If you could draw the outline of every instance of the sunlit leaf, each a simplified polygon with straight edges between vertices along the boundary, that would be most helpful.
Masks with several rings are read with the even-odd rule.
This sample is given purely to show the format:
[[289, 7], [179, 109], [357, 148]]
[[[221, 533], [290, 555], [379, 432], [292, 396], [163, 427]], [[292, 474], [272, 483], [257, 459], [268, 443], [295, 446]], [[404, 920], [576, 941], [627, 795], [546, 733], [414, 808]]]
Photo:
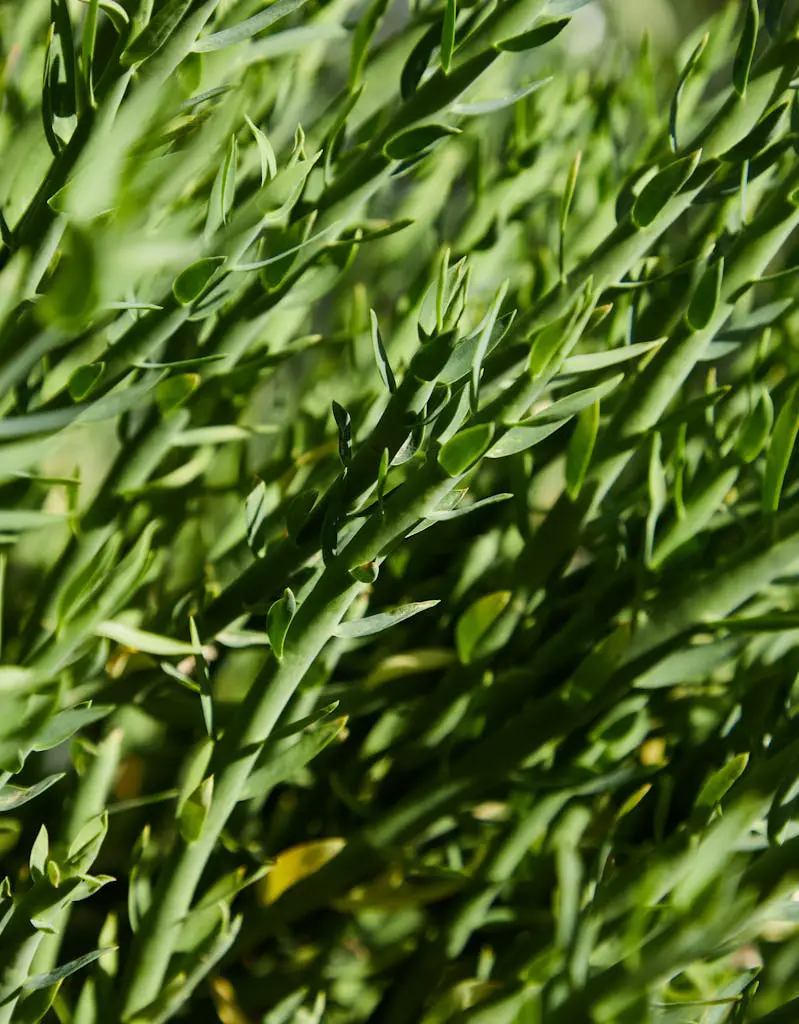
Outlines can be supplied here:
[[275, 859], [270, 871], [266, 877], [264, 889], [265, 903], [270, 904], [275, 902], [284, 892], [303, 879], [315, 873], [344, 849], [347, 841], [342, 838], [327, 838], [297, 845], [281, 852]]

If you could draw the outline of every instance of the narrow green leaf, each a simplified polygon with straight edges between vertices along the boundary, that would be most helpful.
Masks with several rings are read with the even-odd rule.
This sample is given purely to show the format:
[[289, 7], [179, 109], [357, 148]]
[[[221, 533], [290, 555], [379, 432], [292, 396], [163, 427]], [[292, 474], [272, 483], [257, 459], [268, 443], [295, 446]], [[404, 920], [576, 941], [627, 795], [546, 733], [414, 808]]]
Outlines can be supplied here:
[[349, 570], [350, 575], [358, 582], [370, 585], [374, 583], [377, 579], [379, 574], [379, 567], [377, 563], [375, 561], [364, 563]]
[[91, 238], [87, 233], [72, 225], [64, 237], [60, 258], [46, 290], [36, 304], [44, 317], [57, 328], [72, 332], [81, 330], [95, 311], [99, 301], [99, 267], [97, 254]]
[[232, 424], [226, 425], [219, 425], [196, 428], [184, 431], [172, 440], [172, 447], [191, 447], [209, 445], [219, 445], [230, 444], [248, 440], [254, 436], [257, 432], [244, 427]]
[[255, 556], [259, 558], [264, 557], [266, 550], [266, 536], [269, 523], [268, 515], [271, 510], [271, 504], [267, 497], [267, 489], [265, 483], [261, 480], [245, 499], [245, 522], [247, 543]]
[[493, 422], [471, 426], [457, 433], [443, 444], [438, 454], [438, 462], [449, 476], [453, 477], [460, 476], [486, 452], [490, 445], [494, 435], [494, 427]]
[[339, 528], [342, 518], [342, 481], [338, 480], [330, 493], [329, 504], [323, 519], [321, 533], [322, 551], [323, 561], [326, 567], [335, 558], [338, 552]]
[[582, 152], [578, 151], [570, 166], [561, 200], [559, 224], [559, 269], [561, 281], [565, 281], [565, 244], [567, 223], [572, 204], [582, 157]]
[[686, 322], [692, 331], [700, 331], [707, 327], [713, 318], [719, 302], [724, 271], [724, 258], [721, 257], [707, 268], [697, 285], [690, 302], [686, 315]]
[[762, 494], [762, 507], [764, 512], [776, 512], [779, 506], [784, 480], [799, 429], [799, 385], [794, 385], [787, 397], [779, 413], [769, 445], [766, 460]]
[[333, 635], [345, 639], [355, 639], [374, 635], [387, 629], [420, 613], [436, 606], [441, 602], [437, 600], [412, 603], [381, 613], [359, 619], [350, 620], [341, 622], [335, 629]]
[[742, 32], [734, 58], [732, 74], [733, 86], [738, 95], [742, 97], [746, 94], [750, 73], [755, 51], [759, 24], [759, 12], [757, 0], [744, 0], [746, 7]]
[[614, 816], [614, 823], [617, 823], [633, 811], [648, 794], [652, 788], [652, 783], [646, 783], [634, 791], [623, 803]]
[[[185, 359], [168, 361], [156, 361], [144, 360], [133, 365], [139, 369], [154, 369], [158, 370], [171, 369], [182, 369], [192, 367], [203, 366], [208, 364], [217, 362], [226, 356], [217, 354], [215, 355], [208, 355]], [[185, 436], [191, 432], [186, 431], [180, 436]], [[202, 429], [214, 429], [212, 428], [199, 428]]]
[[664, 470], [661, 458], [662, 440], [660, 433], [655, 432], [652, 437], [648, 473], [649, 510], [646, 521], [645, 544], [645, 563], [648, 567], [652, 567], [652, 559], [655, 531], [658, 519], [666, 504], [667, 491]]
[[606, 685], [617, 669], [630, 645], [632, 634], [629, 624], [623, 624], [616, 627], [610, 635], [601, 640], [585, 658], [581, 661], [565, 688], [565, 695], [570, 703], [585, 706], [595, 699]]
[[309, 994], [307, 988], [302, 988], [282, 999], [263, 1019], [261, 1024], [290, 1024], [297, 1019], [297, 1014]]
[[273, 179], [277, 174], [277, 163], [275, 154], [271, 144], [264, 133], [246, 114], [245, 119], [253, 135], [258, 149], [261, 169], [261, 186]]
[[232, 134], [230, 138], [225, 157], [216, 175], [210, 196], [205, 229], [205, 237], [210, 237], [216, 232], [220, 225], [226, 224], [235, 199], [238, 156], [238, 145], [236, 135]]
[[19, 509], [20, 510], [0, 510], [0, 533], [11, 533], [43, 528], [64, 520], [66, 516], [61, 514], [49, 513], [43, 511]]
[[318, 497], [318, 491], [314, 489], [306, 489], [293, 496], [287, 507], [286, 514], [286, 525], [288, 533], [291, 538], [296, 539], [302, 529], [305, 525]]
[[382, 451], [378, 469], [377, 486], [377, 499], [381, 516], [384, 512], [383, 505], [385, 490], [390, 464], [390, 454], [387, 448]]
[[83, 82], [87, 101], [90, 108], [95, 106], [93, 71], [94, 52], [96, 43], [98, 16], [100, 5], [99, 0], [89, 0], [84, 16], [81, 47], [81, 59], [83, 70]]
[[[775, 141], [780, 131], [784, 119], [791, 105], [791, 100], [785, 99], [768, 109], [751, 131], [735, 145], [719, 155], [718, 159], [723, 162], [738, 165], [755, 158], [764, 151]], [[750, 172], [750, 181], [754, 177]]]
[[56, 33], [58, 37], [61, 51], [61, 64], [65, 79], [64, 85], [55, 95], [61, 99], [55, 103], [55, 113], [62, 117], [70, 117], [78, 113], [78, 67], [74, 41], [74, 32], [67, 0], [51, 0], [51, 10]]
[[624, 374], [618, 374], [599, 384], [567, 395], [530, 416], [528, 420], [516, 425], [523, 426], [529, 424], [560, 420], [570, 417], [580, 412], [609, 395], [624, 379]]
[[37, 881], [45, 876], [46, 870], [46, 863], [49, 856], [49, 839], [47, 830], [45, 825], [41, 825], [31, 849], [29, 860], [29, 867], [33, 880]]
[[652, 224], [674, 196], [678, 194], [697, 168], [701, 155], [701, 149], [672, 162], [658, 172], [644, 187], [633, 203], [631, 214], [632, 223], [640, 229], [645, 228]]
[[484, 359], [485, 359], [499, 315], [499, 311], [501, 307], [508, 290], [509, 283], [507, 279], [499, 288], [492, 304], [483, 322], [482, 329], [477, 339], [472, 366], [470, 394], [470, 406], [473, 413], [477, 412], [480, 381]]
[[600, 412], [600, 404], [598, 400], [579, 413], [576, 426], [569, 443], [566, 460], [566, 491], [572, 501], [577, 499], [590, 462], [599, 428]]
[[240, 43], [245, 42], [303, 6], [308, 0], [277, 0], [263, 11], [227, 29], [202, 37], [195, 42], [192, 48], [193, 52], [213, 52]]
[[76, 833], [69, 846], [67, 854], [70, 868], [84, 873], [89, 870], [95, 861], [108, 832], [108, 811], [103, 812], [88, 820], [84, 826]]
[[469, 504], [459, 506], [453, 509], [443, 509], [430, 512], [425, 514], [425, 519], [437, 521], [449, 521], [466, 515], [492, 505], [504, 502], [512, 498], [513, 494], [509, 492], [503, 492], [485, 498]]
[[[317, 243], [324, 237], [340, 230], [338, 224], [334, 223], [323, 230], [307, 237], [302, 237], [306, 233], [302, 230], [293, 233], [295, 238], [299, 235], [303, 239], [296, 244], [289, 246], [269, 257], [251, 262], [239, 263], [230, 268], [231, 272], [247, 272], [272, 267], [276, 264], [283, 264], [287, 267], [291, 262], [287, 258], [308, 247]], [[284, 274], [283, 268], [277, 267], [277, 275], [273, 282], [275, 286], [283, 280]], [[352, 245], [351, 241], [340, 243], [344, 245]], [[339, 244], [334, 242], [331, 247]]]
[[14, 811], [47, 790], [63, 778], [64, 772], [49, 775], [27, 788], [6, 785], [0, 788], [0, 813]]
[[741, 425], [735, 443], [735, 449], [744, 462], [750, 463], [754, 461], [766, 445], [774, 422], [774, 412], [773, 403], [768, 389], [764, 387], [760, 390], [756, 403]]
[[513, 594], [509, 591], [498, 591], [484, 596], [474, 601], [459, 618], [455, 630], [456, 650], [462, 664], [470, 664], [475, 657], [481, 643], [490, 632], [507, 608]]
[[203, 719], [208, 737], [214, 739], [216, 735], [214, 723], [214, 712], [213, 695], [210, 675], [194, 617], [190, 615], [189, 622], [191, 643], [196, 652], [195, 659], [197, 673], [200, 689], [200, 700]]
[[585, 870], [579, 841], [586, 824], [584, 808], [574, 807], [566, 811], [559, 830], [564, 837], [557, 844], [555, 852], [555, 860], [557, 883], [555, 906], [556, 912], [556, 927], [554, 939], [556, 948], [567, 949], [574, 943], [580, 911], [580, 901]]
[[30, 742], [30, 751], [39, 752], [52, 749], [59, 745], [79, 731], [107, 717], [114, 709], [110, 706], [95, 705], [91, 707], [89, 703], [84, 703], [64, 710], [51, 717]]
[[531, 83], [515, 91], [504, 96], [488, 100], [453, 104], [450, 109], [452, 113], [464, 117], [479, 116], [498, 112], [507, 108], [528, 97], [554, 80], [549, 77]]
[[[130, 23], [130, 19], [126, 10], [115, 0], [99, 0], [98, 6], [108, 17], [118, 35], [123, 35], [125, 30]], [[81, 0], [82, 3], [90, 4], [93, 0]]]
[[375, 311], [370, 309], [370, 330], [373, 350], [379, 374], [384, 385], [392, 395], [396, 390], [396, 381], [389, 362], [379, 328], [377, 317]]
[[442, 26], [440, 53], [441, 67], [445, 74], [449, 72], [455, 45], [455, 35], [457, 15], [457, 9], [456, 0], [446, 0], [446, 4]]
[[172, 287], [174, 298], [183, 306], [191, 305], [202, 295], [213, 279], [217, 270], [225, 261], [225, 257], [206, 257], [195, 262], [185, 269], [175, 278]]
[[[60, 988], [60, 981], [53, 985], [31, 993], [19, 1003], [15, 1009], [14, 1020], [16, 1024], [38, 1024], [50, 1011]], [[49, 862], [54, 866], [54, 862]]]
[[121, 64], [128, 67], [142, 63], [158, 52], [177, 28], [192, 4], [192, 0], [166, 0], [158, 9], [143, 30], [126, 48], [120, 57]]
[[201, 783], [190, 797], [185, 801], [178, 815], [178, 824], [181, 835], [185, 842], [189, 844], [197, 841], [201, 835], [212, 801], [214, 785], [214, 776], [210, 775]]
[[388, 0], [372, 0], [365, 12], [360, 15], [354, 33], [350, 59], [348, 87], [351, 93], [360, 87], [364, 68], [366, 64], [370, 45], [376, 31], [388, 7]]
[[183, 657], [199, 653], [199, 648], [191, 644], [141, 630], [119, 622], [105, 621], [98, 624], [93, 631], [96, 636], [105, 637], [129, 649], [161, 657], [179, 656]]
[[402, 70], [400, 78], [400, 91], [401, 97], [405, 102], [412, 96], [429, 64], [430, 58], [441, 38], [440, 22], [435, 22], [425, 33], [416, 44], [407, 58]]
[[386, 144], [384, 150], [386, 156], [394, 160], [406, 160], [426, 151], [435, 143], [447, 136], [460, 134], [460, 129], [440, 124], [427, 124], [405, 130], [390, 138]]
[[351, 418], [347, 410], [334, 400], [332, 403], [333, 412], [338, 431], [338, 446], [339, 456], [345, 469], [351, 465], [352, 461], [352, 433]]
[[565, 425], [573, 417], [569, 416], [561, 419], [539, 425], [516, 425], [507, 430], [489, 449], [486, 453], [486, 457], [492, 459], [504, 458], [527, 450], [551, 435]]
[[561, 375], [577, 374], [599, 371], [642, 356], [661, 346], [665, 339], [657, 339], [652, 341], [635, 343], [621, 346], [604, 351], [568, 356], [563, 363], [561, 370]]
[[523, 52], [546, 44], [562, 32], [571, 21], [571, 17], [562, 17], [542, 23], [525, 32], [497, 43], [497, 50], [511, 52]]
[[101, 361], [79, 367], [71, 375], [66, 388], [74, 402], [79, 402], [88, 397], [96, 388], [105, 371], [105, 363]]
[[[481, 342], [482, 329], [486, 320], [483, 320], [478, 328], [457, 345], [443, 368], [437, 375], [437, 379], [443, 384], [449, 385], [454, 384], [470, 374], [473, 366], [478, 346]], [[496, 322], [484, 354], [484, 358], [496, 348], [507, 334], [514, 320], [516, 313], [514, 311], [499, 318]]]
[[248, 779], [241, 799], [245, 800], [260, 797], [280, 783], [298, 773], [323, 750], [340, 735], [346, 724], [345, 717], [331, 723], [319, 725], [315, 728], [307, 729], [293, 745], [276, 753], [261, 767], [257, 768]]
[[[490, 48], [452, 67], [446, 76], [440, 69], [421, 85], [400, 109], [390, 123], [391, 134], [398, 134], [401, 129], [432, 117], [438, 112], [446, 109], [464, 93], [494, 62], [500, 56], [497, 50]], [[434, 46], [438, 43], [441, 33], [435, 28]]]
[[700, 791], [696, 801], [696, 806], [711, 809], [717, 806], [726, 794], [745, 771], [749, 760], [749, 753], [742, 753], [731, 758], [724, 766], [713, 773], [707, 780]]
[[270, 646], [268, 635], [264, 632], [255, 631], [240, 629], [227, 629], [216, 634], [215, 639], [224, 646], [235, 649], [251, 647]]
[[287, 723], [283, 726], [276, 728], [270, 738], [275, 741], [289, 738], [302, 732], [310, 726], [316, 726], [322, 724], [332, 716], [340, 706], [340, 701], [333, 701], [315, 710], [311, 714]]
[[74, 959], [46, 973], [31, 976], [24, 981], [22, 987], [25, 992], [30, 992], [48, 988], [96, 961], [101, 957], [115, 951], [117, 947], [107, 947], [98, 949]]
[[155, 399], [161, 413], [165, 417], [171, 415], [184, 405], [201, 384], [201, 377], [197, 374], [181, 374], [169, 377], [158, 384], [155, 389]]
[[673, 501], [674, 500], [675, 513], [678, 519], [685, 519], [686, 511], [684, 497], [684, 486], [687, 463], [686, 452], [687, 424], [684, 419], [678, 427], [673, 456], [674, 474]]
[[686, 504], [683, 518], [676, 520], [657, 543], [652, 556], [652, 566], [657, 569], [671, 554], [700, 533], [716, 513], [720, 505], [734, 484], [738, 476], [738, 469], [729, 469], [709, 484], [691, 501]]
[[679, 149], [677, 133], [677, 122], [680, 102], [687, 82], [699, 65], [711, 35], [706, 32], [701, 38], [681, 72], [675, 92], [670, 107], [669, 128], [672, 151], [676, 153]]
[[43, 67], [43, 77], [41, 93], [41, 112], [43, 128], [48, 145], [53, 155], [58, 157], [63, 147], [63, 142], [54, 127], [54, 96], [58, 83], [58, 58], [53, 56], [54, 29], [51, 24], [48, 34]]
[[296, 613], [297, 605], [295, 596], [290, 588], [286, 588], [281, 598], [272, 604], [267, 613], [266, 629], [274, 654], [278, 661], [282, 659], [286, 636], [291, 623]]

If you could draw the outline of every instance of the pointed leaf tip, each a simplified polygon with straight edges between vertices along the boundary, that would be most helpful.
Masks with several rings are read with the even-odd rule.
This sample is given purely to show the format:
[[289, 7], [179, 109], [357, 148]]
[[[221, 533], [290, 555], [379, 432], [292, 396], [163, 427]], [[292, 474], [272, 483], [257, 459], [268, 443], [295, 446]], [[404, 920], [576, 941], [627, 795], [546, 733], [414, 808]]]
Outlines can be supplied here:
[[740, 97], [744, 97], [746, 93], [755, 52], [759, 25], [759, 17], [758, 0], [746, 0], [746, 8], [741, 35], [734, 58], [732, 76], [734, 89]]
[[267, 614], [267, 631], [272, 649], [278, 661], [282, 660], [286, 636], [292, 621], [296, 613], [297, 605], [295, 596], [291, 588], [286, 588], [282, 597], [272, 604]]
[[523, 52], [544, 45], [549, 42], [561, 33], [572, 19], [567, 16], [547, 21], [520, 34], [501, 41], [497, 45], [497, 49], [504, 52]]
[[344, 621], [334, 630], [334, 635], [339, 638], [352, 639], [370, 636], [383, 631], [439, 604], [438, 600], [411, 603], [388, 611], [363, 618]]
[[370, 310], [370, 328], [373, 351], [381, 380], [388, 391], [393, 394], [396, 390], [396, 381], [383, 342], [375, 310]]
[[701, 158], [701, 149], [670, 163], [657, 173], [644, 187], [634, 201], [631, 212], [632, 223], [639, 229], [648, 227], [687, 183], [698, 166]]
[[495, 428], [493, 423], [485, 423], [472, 426], [460, 431], [443, 444], [438, 454], [438, 461], [441, 466], [450, 477], [456, 477], [466, 472], [488, 449], [494, 435]]

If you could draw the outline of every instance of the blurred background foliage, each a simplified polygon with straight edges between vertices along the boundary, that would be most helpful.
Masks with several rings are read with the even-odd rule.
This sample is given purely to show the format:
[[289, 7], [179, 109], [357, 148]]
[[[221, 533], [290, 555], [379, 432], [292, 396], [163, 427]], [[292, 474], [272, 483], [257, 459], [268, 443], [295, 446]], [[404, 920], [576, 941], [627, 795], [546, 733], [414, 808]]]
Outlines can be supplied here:
[[[581, 7], [569, 32], [552, 45], [520, 58], [524, 83], [554, 74], [552, 85], [502, 117], [475, 121], [460, 143], [440, 147], [418, 173], [401, 179], [376, 200], [374, 216], [415, 218], [413, 225], [361, 252], [331, 292], [300, 299], [270, 320], [268, 342], [277, 361], [303, 336], [310, 346], [268, 372], [251, 397], [248, 370], [205, 388], [193, 410], [199, 423], [266, 424], [275, 431], [217, 451], [201, 475], [151, 499], [171, 530], [135, 622], [178, 636], [195, 589], [223, 588], [253, 561], [245, 540], [243, 505], [257, 475], [267, 478], [276, 504], [337, 458], [329, 413], [332, 396], [362, 415], [366, 380], [376, 383], [371, 345], [363, 325], [373, 304], [396, 367], [417, 347], [417, 314], [443, 242], [471, 255], [474, 307], [486, 303], [506, 276], [521, 308], [530, 308], [557, 280], [557, 218], [566, 176], [576, 151], [586, 154], [572, 216], [569, 259], [576, 263], [596, 248], [615, 222], [615, 199], [627, 173], [664, 145], [668, 103], [702, 22], [719, 3], [613, 0]], [[291, 843], [351, 834], [374, 808], [391, 807], [399, 795], [447, 766], [447, 750], [429, 721], [427, 681], [395, 674], [411, 643], [452, 642], [453, 624], [483, 585], [517, 584], [517, 558], [524, 539], [491, 512], [467, 526], [445, 527], [412, 546], [417, 559], [397, 550], [378, 587], [379, 601], [449, 596], [440, 626], [404, 627], [386, 650], [331, 648], [310, 673], [305, 698], [333, 695], [347, 704], [350, 743], [332, 746], [322, 767], [304, 770], [292, 785], [235, 818], [217, 850], [218, 864], [235, 868], [243, 856], [257, 863]], [[501, 832], [507, 808], [489, 803], [439, 822], [420, 838], [436, 889], [413, 891], [403, 908], [391, 876], [360, 894], [376, 904], [342, 919], [323, 906], [305, 929], [266, 944], [213, 989], [217, 1012], [225, 1024], [246, 1020], [236, 1001], [256, 1012], [294, 984], [328, 982], [340, 1009], [329, 1020], [363, 1019], [379, 997], [381, 970], [405, 984], [407, 950], [426, 929], [425, 905], [453, 895], [443, 883], [484, 854], [488, 836]], [[150, 660], [106, 645], [96, 658], [75, 669], [125, 705], [114, 718], [126, 736], [104, 864], [124, 877], [143, 819], [136, 800], [157, 802], [143, 814], [167, 837], [174, 822], [164, 801], [200, 728], [195, 693], [145, 693]], [[734, 712], [736, 696], [720, 685], [695, 701], [637, 695], [618, 721], [609, 717], [585, 751], [587, 773], [633, 757], [651, 732], [656, 746], [635, 770], [659, 768], [667, 746], [678, 768], [662, 776], [678, 791], [677, 820], [703, 773], [702, 751], [715, 765], [738, 743], [754, 748], [762, 738], [715, 733]], [[0, 201], [10, 223], [14, 223], [51, 160], [37, 109], [49, 4], [16, 0], [0, 5], [4, 97], [0, 120]], [[269, 134], [282, 164], [288, 155], [298, 119], [313, 127], [345, 75], [348, 40], [339, 38], [313, 61], [309, 83], [293, 70], [277, 83], [269, 60], [244, 77], [242, 103], [267, 98]], [[122, 446], [112, 423], [74, 428], [69, 446], [47, 458], [42, 472], [68, 481], [47, 491], [45, 509], [80, 518]], [[712, 998], [728, 980], [749, 985], [744, 973], [768, 958], [772, 982], [763, 1010], [797, 993], [798, 941], [779, 951], [780, 929], [767, 935], [763, 954], [741, 945], [736, 964], [698, 963], [678, 977], [677, 997], [709, 996], [703, 1020], [713, 1020]], [[536, 821], [536, 840], [557, 847], [533, 858], [517, 879], [520, 923], [548, 936], [555, 871], [580, 874], [568, 854], [585, 825], [580, 809], [556, 830]], [[70, 537], [67, 523], [18, 542], [9, 568], [8, 659], [29, 614], [36, 629], [44, 575]], [[460, 751], [484, 728], [482, 670], [455, 666], [451, 727], [447, 689], [441, 728]], [[621, 297], [605, 341], [654, 339], [675, 305], [668, 286], [638, 320], [633, 299]], [[642, 820], [625, 801], [622, 860], [656, 856], [666, 815], [644, 803]], [[220, 706], [234, 705], [259, 671], [258, 651], [221, 652], [213, 683]], [[41, 398], [59, 394], [75, 368], [95, 357], [90, 343], [42, 367]], [[87, 948], [97, 934], [97, 919], [119, 896], [103, 892], [76, 912], [69, 942]], [[635, 547], [612, 510], [598, 533], [584, 539], [610, 555], [602, 570]], [[556, 439], [531, 490], [537, 514], [563, 486]], [[570, 589], [583, 578], [578, 560], [541, 630], [567, 622], [585, 597]], [[679, 223], [654, 253], [671, 267], [697, 240]], [[26, 851], [41, 814], [57, 820], [63, 796], [54, 786], [23, 822]], [[378, 38], [373, 80], [398, 78], [379, 46], [408, 14], [398, 5]], [[171, 282], [169, 265], [137, 275], [138, 299], [157, 298]], [[137, 163], [121, 221], [149, 198], [152, 183]], [[412, 741], [390, 773], [381, 753], [404, 730]], [[578, 637], [577, 652], [605, 631], [605, 579], [600, 579], [597, 633]], [[196, 87], [188, 60], [171, 84], [175, 94], [190, 96]], [[501, 967], [512, 977], [527, 942], [508, 941]], [[706, 921], [729, 906], [723, 877], [704, 910]], [[474, 685], [478, 713], [470, 718], [459, 705], [464, 676]], [[45, 770], [69, 769], [70, 752], [62, 747], [44, 755]], [[720, 553], [702, 536], [711, 560], [722, 560], [736, 524], [724, 520]], [[541, 780], [534, 762], [518, 788], [523, 803]], [[185, 466], [185, 446], [164, 458], [164, 478]], [[126, 526], [134, 537], [150, 508], [132, 504]], [[534, 632], [506, 656], [523, 664], [538, 637]], [[493, 953], [480, 951], [476, 984], [486, 986]], [[368, 93], [351, 117], [356, 131], [369, 124]], [[781, 375], [794, 357], [787, 340], [773, 359]], [[503, 467], [486, 472], [488, 490], [505, 490]], [[206, 155], [214, 173], [223, 147], [223, 131]], [[488, 77], [479, 87], [497, 95], [510, 83]], [[79, 770], [88, 754], [77, 739], [70, 756]], [[723, 221], [740, 228], [738, 206], [730, 202]], [[145, 866], [155, 872], [162, 848], [155, 841]], [[678, 563], [667, 585], [681, 588], [685, 563]], [[155, 159], [157, 184], [168, 192], [169, 176]], [[208, 61], [204, 86], [213, 87], [219, 66]], [[446, 1007], [430, 1011], [434, 1024], [453, 1015]], [[503, 201], [524, 175], [523, 197]], [[614, 806], [599, 806], [597, 835]], [[695, 464], [702, 464], [704, 435], [697, 433]], [[646, 921], [626, 921], [633, 942]], [[452, 664], [452, 650], [446, 649], [434, 672]], [[767, 708], [751, 728], [769, 730]], [[490, 179], [480, 195], [474, 181], [485, 171]], [[795, 246], [785, 246], [787, 265], [796, 264]], [[551, 970], [546, 949], [535, 969]], [[184, 210], [176, 203], [174, 226], [181, 228]], [[638, 502], [633, 530], [646, 518]], [[598, 841], [590, 828], [586, 842], [591, 852]], [[147, 872], [138, 879], [149, 897]], [[555, 753], [541, 745], [543, 762]], [[406, 699], [405, 718], [394, 713]], [[362, 760], [350, 753], [361, 742]]]

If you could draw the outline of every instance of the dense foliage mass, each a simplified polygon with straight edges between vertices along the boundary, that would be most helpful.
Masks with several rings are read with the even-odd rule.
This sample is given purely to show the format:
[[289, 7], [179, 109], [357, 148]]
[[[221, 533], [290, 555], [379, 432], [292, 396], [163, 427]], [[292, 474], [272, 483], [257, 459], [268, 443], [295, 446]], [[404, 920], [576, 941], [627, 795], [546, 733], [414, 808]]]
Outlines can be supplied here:
[[647, 44], [633, 51], [613, 12], [579, 0], [417, 0], [410, 11], [377, 0], [16, 0], [0, 4], [0, 228], [0, 857], [0, 1024], [151, 1024], [177, 1019], [243, 1024], [628, 1024], [799, 1020], [799, 590], [799, 361], [796, 354], [799, 197], [799, 14], [791, 0], [726, 4], [669, 59]]

